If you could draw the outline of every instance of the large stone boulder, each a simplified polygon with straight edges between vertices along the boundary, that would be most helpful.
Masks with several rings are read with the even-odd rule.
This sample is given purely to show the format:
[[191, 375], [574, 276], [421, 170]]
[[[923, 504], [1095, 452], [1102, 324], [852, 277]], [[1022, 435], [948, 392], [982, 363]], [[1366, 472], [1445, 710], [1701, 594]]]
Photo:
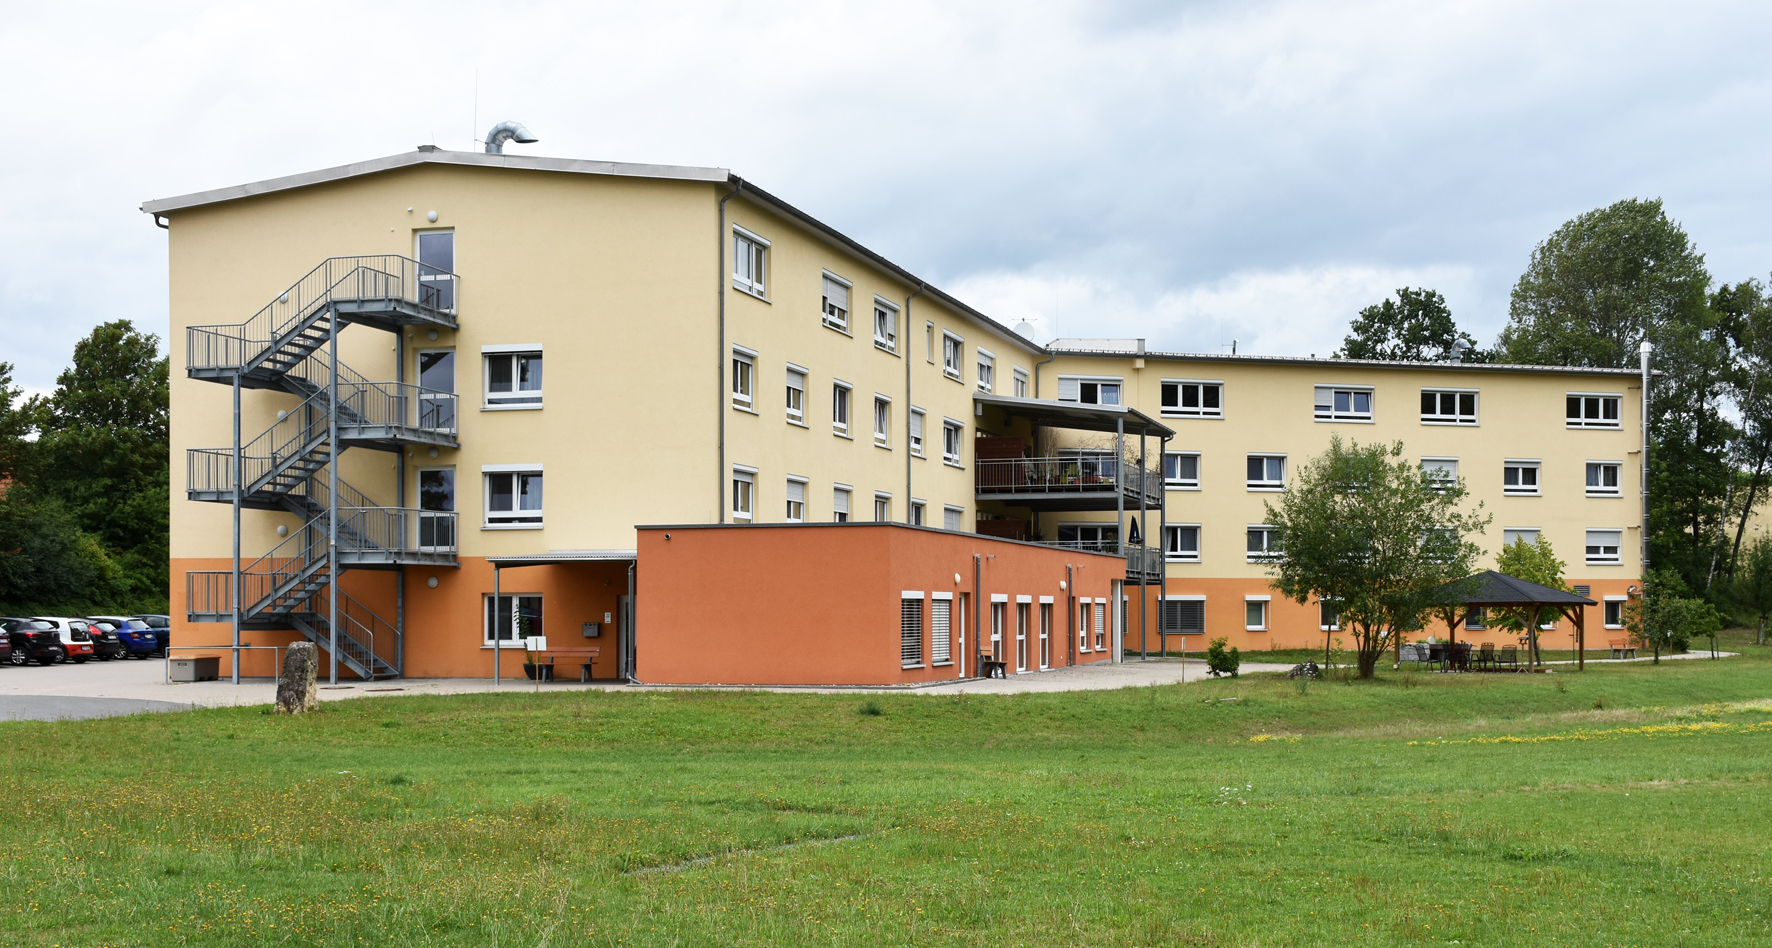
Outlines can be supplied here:
[[302, 714], [317, 710], [317, 681], [318, 653], [317, 646], [310, 642], [298, 642], [288, 646], [277, 688], [274, 711], [280, 714]]

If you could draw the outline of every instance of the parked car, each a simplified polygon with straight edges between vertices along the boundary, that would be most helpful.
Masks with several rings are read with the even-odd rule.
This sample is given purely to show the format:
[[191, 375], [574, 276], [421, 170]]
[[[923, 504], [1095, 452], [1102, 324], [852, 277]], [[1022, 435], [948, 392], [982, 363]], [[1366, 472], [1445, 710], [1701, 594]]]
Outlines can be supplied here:
[[59, 635], [52, 624], [29, 618], [0, 617], [0, 627], [4, 627], [12, 648], [8, 661], [15, 666], [23, 666], [35, 661], [42, 665], [52, 665], [65, 659], [66, 654], [62, 646]]
[[83, 619], [72, 619], [72, 625], [86, 625], [93, 646], [95, 658], [106, 661], [118, 658], [126, 658], [129, 654], [127, 647], [123, 644], [115, 629], [99, 623], [91, 623]]
[[115, 635], [123, 648], [125, 657], [144, 659], [153, 656], [163, 650], [159, 640], [151, 629], [144, 628], [138, 620], [121, 620], [121, 627], [116, 623], [94, 620], [93, 624], [94, 628], [108, 630]]
[[164, 653], [169, 641], [169, 629], [155, 629], [144, 619], [137, 617], [110, 615], [97, 615], [85, 617], [91, 621], [108, 623], [116, 628], [120, 635], [126, 628], [146, 632], [156, 640], [156, 651]]
[[0, 630], [0, 664], [10, 664], [10, 658], [13, 650], [12, 648], [10, 635]]
[[63, 645], [65, 660], [80, 664], [84, 664], [95, 656], [95, 648], [90, 636], [90, 626], [85, 620], [71, 619], [63, 617], [40, 617], [34, 617], [38, 621], [48, 623], [54, 628]]
[[163, 653], [170, 644], [170, 616], [158, 614], [138, 614], [128, 618], [144, 624], [157, 638]]

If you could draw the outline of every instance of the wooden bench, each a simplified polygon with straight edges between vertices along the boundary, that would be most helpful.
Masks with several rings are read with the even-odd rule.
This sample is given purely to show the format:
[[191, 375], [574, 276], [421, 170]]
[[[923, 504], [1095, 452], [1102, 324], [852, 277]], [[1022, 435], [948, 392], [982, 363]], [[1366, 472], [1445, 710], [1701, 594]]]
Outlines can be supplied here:
[[987, 655], [980, 654], [978, 661], [978, 668], [981, 677], [990, 678], [1006, 678], [1006, 661], [993, 659]]
[[600, 656], [600, 647], [588, 647], [584, 648], [550, 648], [541, 653], [547, 665], [552, 666], [557, 658], [567, 658], [570, 665], [575, 659], [582, 659], [580, 681], [585, 682], [592, 680], [594, 660]]
[[1609, 643], [1612, 658], [1616, 659], [1623, 658], [1636, 658], [1636, 647], [1630, 644], [1628, 639], [1611, 639]]

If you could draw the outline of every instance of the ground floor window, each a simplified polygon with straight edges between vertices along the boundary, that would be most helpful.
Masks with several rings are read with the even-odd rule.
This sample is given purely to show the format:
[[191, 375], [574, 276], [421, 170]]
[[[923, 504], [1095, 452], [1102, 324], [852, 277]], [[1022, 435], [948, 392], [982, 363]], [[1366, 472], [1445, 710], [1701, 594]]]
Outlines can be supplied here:
[[1086, 597], [1079, 600], [1076, 621], [1079, 651], [1087, 652], [1091, 650], [1091, 638], [1090, 633], [1092, 609], [1092, 600]]
[[543, 627], [543, 599], [539, 594], [516, 594], [493, 596], [488, 593], [485, 597], [483, 640], [484, 645], [492, 645], [495, 640], [504, 646], [521, 645], [526, 638], [545, 635]]
[[1094, 625], [1095, 649], [1100, 650], [1105, 650], [1106, 612], [1107, 601], [1097, 601], [1094, 605]]
[[1186, 598], [1171, 597], [1163, 600], [1160, 613], [1161, 631], [1168, 634], [1203, 634], [1205, 630], [1204, 615], [1204, 597]]
[[1028, 658], [1028, 639], [1031, 616], [1031, 602], [1018, 602], [1016, 612], [1016, 671], [1026, 671], [1029, 665]]
[[1004, 657], [1003, 653], [1007, 606], [1006, 601], [992, 601], [991, 607], [990, 656], [995, 661], [1002, 661]]
[[1603, 604], [1603, 620], [1605, 628], [1622, 628], [1624, 624], [1623, 619], [1623, 610], [1625, 603], [1624, 597], [1607, 597]]
[[[949, 598], [934, 598], [931, 602], [931, 639], [930, 648], [932, 664], [951, 664], [952, 642], [952, 611], [953, 601]], [[936, 594], [937, 597], [948, 596], [952, 594]]]
[[1268, 627], [1268, 613], [1270, 602], [1266, 598], [1261, 599], [1246, 599], [1245, 606], [1245, 628], [1249, 631], [1265, 631]]
[[1039, 617], [1040, 624], [1039, 628], [1040, 668], [1049, 668], [1051, 664], [1051, 641], [1053, 602], [1044, 599], [1040, 604]]
[[904, 668], [921, 666], [923, 653], [923, 592], [904, 591], [901, 600], [901, 660]]

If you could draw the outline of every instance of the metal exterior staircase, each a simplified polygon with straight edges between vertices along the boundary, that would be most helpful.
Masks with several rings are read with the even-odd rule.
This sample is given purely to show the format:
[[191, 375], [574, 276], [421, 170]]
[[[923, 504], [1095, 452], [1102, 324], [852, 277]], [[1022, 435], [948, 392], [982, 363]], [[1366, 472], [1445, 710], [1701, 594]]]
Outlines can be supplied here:
[[[456, 446], [454, 396], [402, 382], [371, 381], [339, 362], [329, 346], [345, 326], [358, 323], [397, 333], [406, 325], [456, 327], [454, 312], [439, 305], [455, 299], [455, 276], [402, 256], [329, 258], [242, 324], [187, 327], [188, 377], [292, 395], [302, 400], [264, 431], [237, 447], [189, 450], [187, 496], [193, 500], [292, 513], [304, 524], [264, 555], [241, 565], [237, 590], [234, 571], [194, 571], [187, 574], [187, 613], [192, 622], [234, 622], [237, 601], [241, 628], [293, 628], [325, 649], [336, 643], [337, 661], [365, 679], [397, 676], [401, 671], [384, 646], [398, 644], [404, 631], [337, 587], [338, 575], [352, 568], [395, 569], [408, 564], [456, 565], [455, 547], [422, 546], [419, 521], [454, 518], [454, 513], [383, 506], [338, 478], [338, 497], [331, 493], [336, 457], [351, 446], [398, 452], [408, 445]], [[429, 535], [457, 536], [452, 522], [446, 532]]]

